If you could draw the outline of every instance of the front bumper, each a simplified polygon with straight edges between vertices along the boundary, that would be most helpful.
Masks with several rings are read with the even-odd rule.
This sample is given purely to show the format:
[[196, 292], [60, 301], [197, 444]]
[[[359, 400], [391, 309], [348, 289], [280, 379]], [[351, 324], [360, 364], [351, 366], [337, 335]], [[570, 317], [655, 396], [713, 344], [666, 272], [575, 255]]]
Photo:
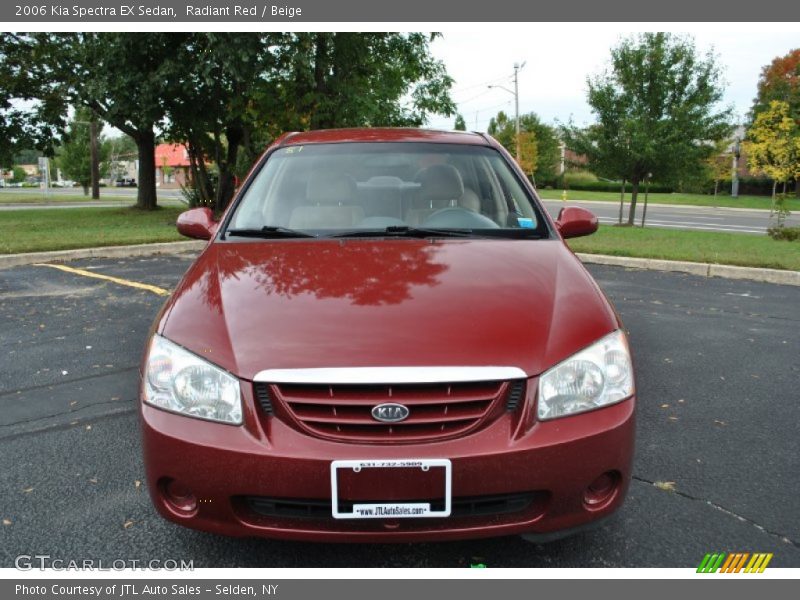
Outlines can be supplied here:
[[[142, 403], [141, 413], [147, 485], [154, 504], [161, 516], [186, 527], [231, 536], [256, 536], [319, 542], [397, 542], [454, 540], [520, 534], [538, 534], [546, 538], [557, 532], [582, 528], [615, 512], [623, 502], [630, 478], [633, 453], [635, 398], [595, 411], [546, 422], [530, 422], [532, 406], [505, 414], [486, 427], [465, 437], [440, 442], [396, 445], [341, 443], [311, 437], [259, 412], [248, 386], [242, 387], [246, 422], [240, 427], [213, 423], [169, 413]], [[483, 506], [484, 510], [462, 510], [446, 518], [335, 520], [325, 508], [331, 499], [330, 465], [333, 460], [405, 459], [444, 458], [452, 460], [452, 497], [457, 506]], [[179, 511], [165, 498], [165, 483], [172, 479], [197, 497], [196, 509]], [[586, 501], [587, 488], [603, 473], [613, 473], [616, 485], [606, 500], [592, 503]], [[306, 514], [296, 511], [263, 511], [258, 507], [275, 505], [275, 498], [295, 508], [304, 504], [311, 507]], [[497, 498], [513, 499], [497, 511], [485, 510]]]

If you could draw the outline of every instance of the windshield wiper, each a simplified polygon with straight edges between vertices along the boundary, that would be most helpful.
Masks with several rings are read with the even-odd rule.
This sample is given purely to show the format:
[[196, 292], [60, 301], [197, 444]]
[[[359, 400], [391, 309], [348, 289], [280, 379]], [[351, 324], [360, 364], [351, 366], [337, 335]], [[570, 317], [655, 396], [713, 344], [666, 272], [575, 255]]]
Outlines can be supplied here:
[[383, 236], [396, 237], [415, 237], [419, 238], [440, 237], [473, 237], [480, 234], [475, 234], [472, 229], [447, 229], [425, 228], [405, 226], [391, 226], [381, 229], [364, 229], [348, 231], [333, 234], [329, 237], [343, 238], [341, 237], [379, 237]]
[[318, 236], [310, 233], [278, 226], [265, 226], [259, 229], [252, 228], [246, 229], [230, 229], [226, 231], [226, 236], [231, 235], [239, 237], [248, 237], [265, 239], [280, 238], [313, 238]]

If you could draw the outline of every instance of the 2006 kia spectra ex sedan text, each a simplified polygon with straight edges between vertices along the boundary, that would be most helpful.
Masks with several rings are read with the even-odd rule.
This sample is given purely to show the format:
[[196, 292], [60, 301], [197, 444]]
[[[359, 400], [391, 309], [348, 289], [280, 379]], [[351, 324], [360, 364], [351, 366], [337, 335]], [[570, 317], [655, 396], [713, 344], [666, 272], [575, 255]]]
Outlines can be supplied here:
[[598, 219], [581, 208], [564, 208], [555, 222], [548, 217], [520, 168], [492, 138], [480, 134], [403, 129], [357, 129], [286, 134], [275, 142], [253, 169], [226, 214], [217, 223], [208, 209], [193, 209], [180, 215], [177, 226], [184, 235], [210, 240], [156, 320], [142, 365], [141, 410], [147, 482], [155, 506], [167, 520], [219, 534], [319, 541], [382, 541], [446, 540], [515, 534], [542, 541], [577, 531], [613, 513], [622, 504], [630, 479], [634, 434], [634, 378], [627, 340], [615, 311], [562, 239], [595, 232]]

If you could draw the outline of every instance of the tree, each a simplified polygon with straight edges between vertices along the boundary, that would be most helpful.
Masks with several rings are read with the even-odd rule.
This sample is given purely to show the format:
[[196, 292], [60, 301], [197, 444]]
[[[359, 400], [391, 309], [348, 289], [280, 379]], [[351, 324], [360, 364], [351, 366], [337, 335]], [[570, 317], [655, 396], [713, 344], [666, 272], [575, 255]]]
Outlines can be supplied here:
[[628, 223], [633, 226], [640, 183], [651, 173], [654, 180], [664, 182], [673, 181], [686, 177], [703, 169], [705, 160], [714, 153], [717, 143], [731, 133], [731, 109], [717, 110], [723, 92], [720, 70], [713, 55], [699, 56], [691, 39], [664, 33], [648, 33], [623, 40], [611, 53], [611, 69], [588, 79], [588, 101], [598, 121], [595, 125], [582, 129], [571, 124], [562, 128], [566, 146], [578, 154], [586, 156], [588, 168], [597, 174], [629, 181], [632, 187]]
[[156, 128], [163, 124], [165, 116], [164, 99], [173, 83], [166, 76], [176, 58], [176, 50], [188, 34], [152, 32], [146, 33], [41, 33], [0, 35], [0, 72], [5, 72], [6, 86], [14, 100], [36, 101], [37, 108], [25, 115], [18, 115], [28, 138], [37, 138], [39, 147], [53, 144], [58, 132], [63, 131], [69, 106], [90, 108], [95, 115], [121, 130], [136, 141], [139, 164], [137, 206], [142, 209], [156, 208], [155, 157]]
[[[233, 196], [235, 176], [243, 176], [271, 139], [286, 131], [336, 127], [421, 125], [432, 111], [450, 115], [454, 108], [448, 93], [451, 82], [441, 62], [432, 58], [428, 46], [430, 38], [424, 34], [374, 33], [196, 33], [189, 36], [181, 49], [170, 79], [176, 84], [165, 102], [169, 123], [168, 136], [177, 142], [187, 143], [197, 199], [222, 211]], [[210, 159], [216, 165], [218, 178], [216, 183], [205, 165]]]
[[[63, 143], [57, 151], [57, 164], [67, 178], [75, 181], [83, 187], [85, 196], [89, 194], [89, 188], [92, 182], [92, 171], [90, 141], [90, 122], [93, 114], [87, 109], [82, 109], [77, 111], [66, 132], [63, 137]], [[106, 147], [101, 142], [98, 149], [99, 153], [98, 162], [107, 162], [107, 156], [105, 152]], [[98, 126], [98, 137], [100, 133], [100, 126]]]
[[[35, 151], [37, 157], [43, 154], [51, 156], [66, 114], [64, 97], [60, 88], [52, 83], [51, 79], [39, 77], [42, 55], [48, 53], [32, 42], [29, 35], [0, 32], [0, 140], [0, 166], [8, 167], [17, 162], [15, 155], [21, 152]], [[23, 163], [29, 164], [26, 158]]]
[[[533, 176], [534, 181], [540, 183], [554, 180], [559, 159], [559, 142], [554, 128], [542, 122], [536, 114], [532, 112], [520, 116], [520, 132], [530, 134], [529, 140], [535, 141], [535, 157], [533, 162], [522, 153], [522, 160], [528, 165], [533, 164], [533, 169], [525, 172]], [[487, 131], [494, 137], [514, 156], [516, 149], [516, 122], [501, 111], [494, 117], [490, 121]]]
[[27, 173], [26, 173], [25, 169], [20, 166], [14, 166], [12, 170], [12, 177], [11, 179], [12, 183], [20, 183], [25, 181], [27, 177]]
[[790, 105], [786, 102], [773, 100], [767, 109], [757, 114], [754, 122], [748, 133], [748, 139], [744, 141], [749, 167], [754, 171], [765, 175], [773, 180], [773, 199], [778, 183], [783, 183], [783, 192], [786, 192], [786, 183], [793, 178], [800, 178], [800, 125], [792, 118]]
[[731, 153], [727, 151], [728, 144], [724, 143], [718, 143], [714, 154], [706, 160], [706, 165], [708, 176], [714, 181], [714, 197], [717, 196], [720, 182], [730, 181], [732, 176], [732, 157]]
[[464, 118], [461, 114], [457, 114], [455, 120], [454, 126], [454, 130], [459, 131], [466, 131], [467, 127], [466, 128], [466, 123]]
[[781, 57], [776, 57], [771, 64], [764, 67], [758, 82], [757, 93], [754, 103], [751, 116], [753, 120], [760, 113], [769, 109], [771, 102], [776, 100], [788, 103], [790, 110], [790, 114], [796, 121], [800, 122], [800, 47]]

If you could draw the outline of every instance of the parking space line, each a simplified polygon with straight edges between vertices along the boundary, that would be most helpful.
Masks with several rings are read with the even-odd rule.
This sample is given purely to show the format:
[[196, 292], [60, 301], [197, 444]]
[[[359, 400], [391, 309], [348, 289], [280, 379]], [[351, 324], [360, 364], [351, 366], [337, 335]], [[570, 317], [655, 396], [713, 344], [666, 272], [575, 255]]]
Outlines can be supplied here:
[[110, 276], [57, 264], [41, 263], [37, 263], [32, 266], [47, 267], [82, 276], [109, 281], [117, 284], [144, 290], [148, 291], [161, 296], [166, 296], [170, 294], [170, 291], [154, 285], [146, 284], [120, 278]]

